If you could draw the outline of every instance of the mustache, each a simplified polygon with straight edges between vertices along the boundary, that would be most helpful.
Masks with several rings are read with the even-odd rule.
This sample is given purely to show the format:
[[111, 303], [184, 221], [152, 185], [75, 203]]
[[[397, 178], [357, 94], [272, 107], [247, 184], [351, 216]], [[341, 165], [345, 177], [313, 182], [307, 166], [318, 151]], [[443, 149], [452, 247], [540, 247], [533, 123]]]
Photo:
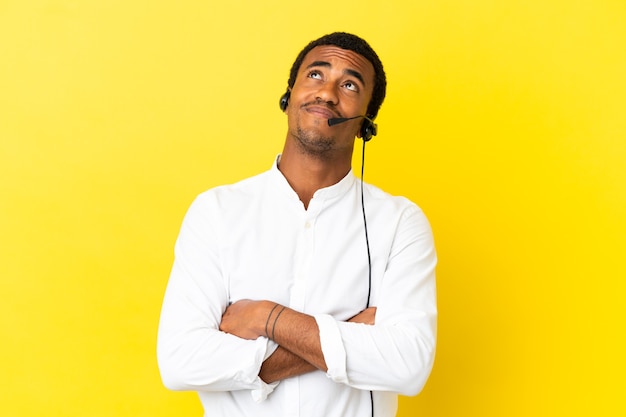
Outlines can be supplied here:
[[340, 118], [344, 117], [336, 108], [335, 106], [325, 101], [317, 99], [313, 101], [305, 103], [301, 106], [301, 108], [305, 108], [312, 105], [322, 106], [326, 108], [332, 112], [336, 117]]

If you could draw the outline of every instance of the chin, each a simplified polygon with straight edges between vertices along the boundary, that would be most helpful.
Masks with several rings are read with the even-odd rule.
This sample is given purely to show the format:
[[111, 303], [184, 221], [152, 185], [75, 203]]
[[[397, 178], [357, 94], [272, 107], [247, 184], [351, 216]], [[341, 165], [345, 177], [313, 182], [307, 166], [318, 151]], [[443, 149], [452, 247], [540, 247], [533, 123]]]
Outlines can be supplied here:
[[324, 135], [316, 129], [305, 129], [298, 127], [293, 135], [300, 150], [309, 155], [324, 158], [328, 157], [334, 148], [335, 142], [334, 138]]

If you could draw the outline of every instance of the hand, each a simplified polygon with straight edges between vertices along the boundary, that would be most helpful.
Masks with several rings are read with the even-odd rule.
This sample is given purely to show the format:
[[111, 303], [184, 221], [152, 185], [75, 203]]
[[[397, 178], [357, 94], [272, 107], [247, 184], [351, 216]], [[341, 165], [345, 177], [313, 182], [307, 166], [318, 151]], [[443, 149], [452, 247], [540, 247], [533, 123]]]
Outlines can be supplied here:
[[256, 301], [243, 299], [236, 302], [228, 306], [223, 314], [219, 329], [224, 332], [237, 336], [244, 339], [253, 340], [261, 336], [265, 336], [265, 320], [274, 304], [267, 301]]
[[359, 313], [353, 317], [348, 320], [348, 322], [368, 324], [369, 325], [375, 325], [375, 318], [377, 307], [369, 307]]

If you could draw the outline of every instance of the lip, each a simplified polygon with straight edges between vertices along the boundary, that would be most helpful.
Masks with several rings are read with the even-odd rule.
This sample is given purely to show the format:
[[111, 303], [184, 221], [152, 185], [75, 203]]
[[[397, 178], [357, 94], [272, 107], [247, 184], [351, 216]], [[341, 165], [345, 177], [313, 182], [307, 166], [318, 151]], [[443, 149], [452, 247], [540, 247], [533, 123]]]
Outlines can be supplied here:
[[329, 108], [323, 105], [319, 105], [311, 104], [312, 105], [304, 106], [304, 110], [309, 113], [326, 119], [341, 117], [339, 114], [333, 111]]

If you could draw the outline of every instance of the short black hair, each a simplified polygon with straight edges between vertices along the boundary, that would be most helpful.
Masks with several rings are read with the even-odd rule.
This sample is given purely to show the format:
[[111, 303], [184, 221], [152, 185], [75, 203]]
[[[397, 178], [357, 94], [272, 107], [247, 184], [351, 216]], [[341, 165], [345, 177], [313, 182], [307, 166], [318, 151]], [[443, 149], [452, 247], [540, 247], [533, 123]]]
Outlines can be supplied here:
[[298, 72], [305, 57], [312, 49], [318, 46], [327, 45], [339, 47], [339, 48], [352, 51], [364, 57], [372, 64], [375, 73], [374, 78], [374, 84], [372, 96], [367, 111], [367, 117], [374, 119], [376, 116], [384, 100], [386, 92], [386, 77], [382, 63], [376, 53], [366, 41], [355, 35], [343, 32], [335, 32], [330, 34], [325, 35], [318, 39], [311, 41], [298, 55], [291, 68], [288, 83], [289, 90], [294, 86]]

